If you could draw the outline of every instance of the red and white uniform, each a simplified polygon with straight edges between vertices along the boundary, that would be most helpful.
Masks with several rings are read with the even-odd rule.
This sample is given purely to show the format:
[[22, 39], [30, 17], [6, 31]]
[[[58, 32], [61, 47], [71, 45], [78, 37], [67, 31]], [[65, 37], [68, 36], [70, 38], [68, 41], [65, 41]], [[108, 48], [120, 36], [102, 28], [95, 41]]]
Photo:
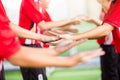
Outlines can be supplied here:
[[[113, 38], [112, 31], [109, 36], [108, 35], [107, 39], [103, 38], [101, 38], [97, 40], [98, 44], [103, 45], [101, 44], [106, 45], [114, 45], [113, 40]], [[103, 19], [105, 15], [104, 9], [103, 11], [102, 9], [100, 16], [100, 20], [104, 20]]]
[[108, 12], [105, 16], [103, 22], [103, 23], [107, 23], [113, 26], [114, 28], [114, 30], [112, 32], [114, 41], [115, 47], [118, 53], [120, 53], [120, 33], [119, 29], [120, 25], [120, 0], [116, 0], [116, 2], [115, 3], [111, 3], [111, 4], [110, 8]]
[[[50, 21], [51, 20], [47, 12], [44, 10], [42, 8], [39, 1], [37, 0], [22, 0], [20, 11], [20, 14], [19, 25], [24, 28], [36, 33], [40, 34], [41, 32], [41, 34], [45, 31], [39, 30], [41, 29], [37, 26], [38, 24], [39, 23], [44, 20], [45, 21]], [[20, 38], [21, 45], [22, 44], [40, 44], [40, 41], [36, 40], [27, 39], [23, 38]], [[43, 47], [49, 47], [49, 45], [44, 44]]]
[[14, 54], [19, 50], [21, 46], [18, 39], [17, 39], [15, 34], [11, 29], [9, 25], [10, 22], [7, 16], [3, 6], [1, 0], [0, 1], [0, 67], [2, 65], [2, 61], [6, 58], [8, 58]]
[[[39, 10], [42, 16], [43, 21], [48, 22], [52, 21], [51, 18], [46, 10], [47, 9], [44, 9], [41, 5], [40, 3], [39, 5]], [[46, 48], [50, 46], [47, 44], [43, 44], [41, 43], [42, 46]], [[40, 33], [43, 34], [45, 32], [42, 30], [40, 30]]]

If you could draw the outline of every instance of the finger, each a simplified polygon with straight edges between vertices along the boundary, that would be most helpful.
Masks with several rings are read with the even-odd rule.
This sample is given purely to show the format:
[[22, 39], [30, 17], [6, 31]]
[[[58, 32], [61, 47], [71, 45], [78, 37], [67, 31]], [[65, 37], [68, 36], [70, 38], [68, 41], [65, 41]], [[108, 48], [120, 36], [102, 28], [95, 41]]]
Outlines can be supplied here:
[[72, 40], [67, 40], [63, 39], [63, 41], [59, 44], [56, 46], [62, 47], [67, 46], [74, 43], [74, 44], [76, 43]]
[[86, 51], [88, 52], [83, 52], [82, 58], [82, 62], [85, 62], [91, 59], [105, 54], [105, 52], [101, 49], [94, 49], [96, 50]]
[[52, 31], [47, 31], [51, 34], [59, 37], [60, 34], [56, 33]]
[[70, 39], [71, 37], [71, 35], [69, 34], [65, 34], [61, 35], [57, 35], [61, 38], [66, 39]]
[[65, 45], [68, 46], [65, 48], [72, 48], [72, 47], [82, 43], [86, 41], [88, 39], [82, 39], [78, 41], [76, 41], [70, 40], [72, 41]]
[[58, 41], [62, 38], [55, 38], [50, 40], [45, 41], [41, 41], [44, 43], [48, 43]]
[[88, 40], [89, 39], [79, 39], [81, 40], [77, 40], [76, 43], [76, 44], [80, 44]]
[[51, 36], [47, 37], [47, 36], [42, 39], [44, 40], [40, 40], [44, 43], [47, 43], [57, 41], [61, 39], [61, 38], [55, 36]]
[[87, 54], [86, 52], [85, 56], [92, 57], [96, 56], [96, 57], [104, 54], [104, 52], [100, 47], [99, 49], [91, 50], [92, 51], [87, 51]]
[[59, 39], [61, 40], [55, 41], [48, 43], [50, 45], [55, 46], [61, 42], [63, 41], [63, 39]]

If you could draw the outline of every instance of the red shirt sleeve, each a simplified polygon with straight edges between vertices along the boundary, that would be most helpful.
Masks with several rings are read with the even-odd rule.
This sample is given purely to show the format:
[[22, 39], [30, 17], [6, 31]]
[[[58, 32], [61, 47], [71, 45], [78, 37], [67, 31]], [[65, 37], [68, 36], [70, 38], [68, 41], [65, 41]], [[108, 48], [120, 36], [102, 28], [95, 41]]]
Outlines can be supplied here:
[[41, 22], [43, 20], [42, 17], [41, 13], [39, 11], [39, 4], [33, 0], [23, 0], [21, 7], [23, 7], [25, 12], [26, 12], [26, 14], [32, 19], [30, 20], [34, 20], [32, 21], [38, 23]]
[[117, 28], [120, 26], [120, 0], [117, 0], [116, 3], [112, 3], [108, 12], [105, 16], [103, 21], [104, 23], [108, 23]]
[[18, 40], [17, 40], [15, 35], [13, 31], [10, 29], [9, 22], [10, 22], [7, 16], [3, 6], [1, 0], [0, 1], [0, 60], [6, 58], [10, 57], [12, 55], [20, 49], [20, 44]]
[[10, 21], [9, 20], [7, 16], [3, 6], [1, 0], [0, 1], [0, 25], [3, 24], [9, 24]]
[[112, 1], [110, 8], [107, 14], [105, 15], [103, 23], [107, 23], [113, 26], [114, 27], [116, 28], [112, 31], [115, 47], [117, 52], [120, 53], [120, 33], [119, 29], [120, 25], [120, 0], [114, 0], [114, 2]]
[[0, 27], [0, 57], [1, 59], [8, 58], [19, 50], [21, 46], [17, 38], [16, 37], [16, 36], [13, 31], [9, 28], [9, 25], [2, 25], [2, 27]]

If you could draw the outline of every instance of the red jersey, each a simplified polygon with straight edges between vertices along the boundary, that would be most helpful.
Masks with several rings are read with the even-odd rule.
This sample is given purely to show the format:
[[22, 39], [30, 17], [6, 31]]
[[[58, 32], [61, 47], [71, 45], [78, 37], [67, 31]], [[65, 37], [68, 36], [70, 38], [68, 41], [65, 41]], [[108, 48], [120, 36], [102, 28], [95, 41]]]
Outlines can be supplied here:
[[[51, 18], [46, 10], [47, 9], [44, 9], [40, 4], [39, 6], [40, 12], [44, 21], [47, 22], [48, 22], [52, 21]], [[48, 48], [50, 46], [47, 44], [41, 44], [44, 48]], [[40, 33], [43, 34], [45, 32], [42, 30], [40, 30]]]
[[110, 8], [107, 14], [105, 15], [104, 20], [104, 21], [102, 22], [107, 23], [113, 26], [114, 28], [114, 30], [112, 32], [114, 41], [115, 47], [118, 53], [120, 53], [120, 34], [119, 30], [120, 24], [120, 0], [113, 0], [111, 4]]
[[15, 53], [20, 49], [20, 45], [19, 41], [16, 37], [15, 33], [11, 30], [9, 24], [10, 22], [6, 14], [3, 6], [1, 0], [0, 1], [0, 60], [3, 60], [4, 58], [8, 58]]
[[[102, 45], [100, 44], [109, 45], [114, 45], [113, 41], [113, 37], [112, 32], [111, 32], [107, 39], [103, 38], [101, 38], [97, 40], [98, 44], [99, 44]], [[102, 9], [100, 16], [100, 20], [104, 20], [103, 19], [105, 15], [104, 9], [103, 11]]]
[[[20, 11], [19, 25], [24, 28], [36, 33], [41, 33], [42, 35], [43, 31], [41, 31], [39, 27], [38, 28], [37, 24], [44, 20], [47, 21], [50, 19], [47, 19], [51, 17], [48, 17], [48, 16], [47, 12], [45, 10], [43, 13], [43, 10], [39, 2], [39, 0], [22, 0]], [[27, 39], [23, 38], [20, 38], [21, 45], [22, 44], [40, 44], [40, 41], [36, 40]], [[47, 14], [47, 17], [46, 15]]]

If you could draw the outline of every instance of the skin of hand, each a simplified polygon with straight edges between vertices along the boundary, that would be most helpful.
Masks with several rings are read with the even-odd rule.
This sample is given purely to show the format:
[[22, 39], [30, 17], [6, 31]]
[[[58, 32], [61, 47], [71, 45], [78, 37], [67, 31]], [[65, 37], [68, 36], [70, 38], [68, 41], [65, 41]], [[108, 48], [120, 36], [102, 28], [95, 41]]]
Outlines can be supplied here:
[[56, 36], [61, 38], [62, 39], [66, 39], [71, 40], [69, 39], [76, 40], [73, 38], [75, 37], [73, 36], [77, 34], [71, 35], [67, 33], [66, 35], [66, 33], [62, 34], [60, 34], [55, 32], [49, 31], [49, 33]]
[[51, 30], [45, 31], [44, 35], [51, 36], [57, 36], [51, 33], [54, 33], [63, 34], [67, 32], [57, 29], [55, 30]]
[[87, 21], [92, 20], [90, 19], [92, 18], [87, 15], [79, 15], [80, 20], [89, 20]]
[[79, 23], [80, 23], [85, 20], [91, 20], [89, 19], [91, 18], [86, 15], [79, 15], [75, 18], [74, 19], [79, 21]]
[[65, 40], [66, 39], [62, 39], [55, 41], [47, 43], [50, 44], [48, 45], [55, 46]]
[[64, 40], [60, 42], [60, 43], [56, 45], [54, 49], [56, 50], [57, 53], [58, 51], [58, 55], [60, 53], [62, 53], [77, 45], [82, 43], [86, 41], [88, 39], [82, 39], [77, 41], [69, 40]]
[[73, 22], [70, 24], [75, 25], [76, 25], [80, 24], [80, 20], [79, 16], [77, 16], [71, 19]]
[[71, 25], [71, 26], [60, 27], [59, 30], [65, 31], [65, 32], [78, 33], [78, 29], [74, 28], [75, 27]]
[[[48, 31], [48, 33], [56, 36], [60, 34], [60, 35], [68, 33], [60, 30], [55, 30], [53, 31]], [[65, 40], [66, 39], [59, 39], [61, 40], [54, 41], [49, 43], [50, 45], [55, 46]]]
[[[79, 60], [78, 58], [79, 61], [77, 62], [86, 62], [95, 57], [97, 57], [105, 54], [105, 52], [100, 48], [98, 49], [96, 49], [88, 51], [81, 52], [75, 55], [77, 56], [78, 56]], [[74, 58], [76, 56], [74, 55], [73, 55]], [[80, 53], [81, 53], [81, 54], [80, 55]]]
[[85, 21], [96, 24], [98, 26], [100, 26], [102, 23], [102, 21], [98, 19], [92, 18], [91, 16], [85, 15], [81, 15], [79, 16], [80, 18], [81, 23], [83, 21]]
[[[52, 35], [57, 36], [58, 36], [60, 39], [59, 35], [69, 34], [67, 33], [72, 31], [68, 31], [70, 30], [70, 29], [67, 31], [63, 31], [66, 29], [63, 30], [60, 29], [56, 30], [48, 31], [48, 33]], [[58, 44], [59, 43], [65, 39], [63, 39], [62, 38], [59, 40], [48, 43], [53, 46], [54, 46]], [[74, 34], [75, 33], [79, 32], [77, 31], [79, 30], [74, 30]], [[72, 28], [72, 30], [73, 30], [73, 29]], [[73, 32], [72, 32], [72, 33], [73, 33]]]
[[45, 43], [53, 42], [59, 40], [60, 40], [60, 38], [56, 36], [48, 36], [44, 35], [41, 39], [42, 42]]
[[53, 31], [48, 31], [49, 34], [59, 37], [59, 35], [65, 34], [66, 33], [62, 31], [61, 33], [61, 30], [55, 30]]
[[66, 33], [62, 34], [61, 34], [55, 32], [49, 31], [49, 33], [56, 36], [61, 38], [62, 39], [66, 39], [71, 40], [69, 39], [75, 40], [77, 39], [74, 39], [74, 36], [78, 35], [76, 34], [72, 34], [72, 35], [67, 33], [66, 35]]

